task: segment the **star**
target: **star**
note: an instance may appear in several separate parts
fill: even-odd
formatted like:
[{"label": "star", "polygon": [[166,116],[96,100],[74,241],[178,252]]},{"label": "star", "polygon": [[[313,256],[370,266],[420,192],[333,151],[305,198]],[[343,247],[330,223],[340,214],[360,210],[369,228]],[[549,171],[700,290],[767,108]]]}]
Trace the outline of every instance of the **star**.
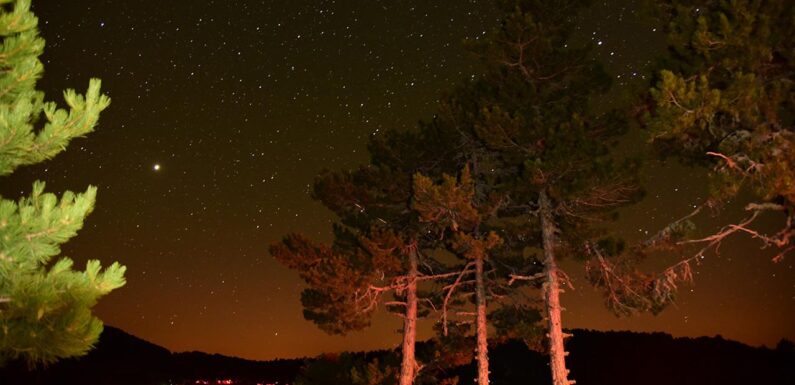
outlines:
[{"label": "star", "polygon": [[[82,78],[101,77],[114,104],[100,115],[98,131],[73,143],[77,154],[56,156],[45,175],[58,175],[77,188],[89,183],[101,185],[98,212],[89,218],[93,234],[106,240],[98,244],[91,234],[80,234],[68,244],[69,254],[100,255],[128,266],[128,288],[103,301],[96,315],[124,329],[147,331],[144,336],[175,350],[216,350],[215,340],[231,341],[229,351],[248,358],[266,359],[320,354],[327,347],[336,351],[378,349],[382,332],[391,335],[392,327],[367,329],[367,337],[355,341],[324,336],[301,318],[299,274],[285,271],[267,252],[266,246],[297,228],[318,239],[331,238],[334,215],[312,199],[313,181],[320,169],[345,170],[368,162],[367,143],[371,134],[383,135],[391,129],[414,130],[418,120],[431,119],[440,96],[459,86],[459,81],[474,81],[481,76],[479,61],[459,43],[464,40],[481,41],[500,23],[492,2],[460,1],[441,8],[427,2],[411,0],[383,8],[365,0],[317,2],[318,8],[285,1],[284,12],[270,12],[264,1],[242,0],[240,8],[185,7],[184,12],[148,12],[145,7],[119,7],[108,1],[77,0],[72,8],[59,1],[33,0],[47,40],[45,70],[50,81],[41,84],[47,95],[60,95],[62,87],[84,88]],[[576,44],[590,43],[619,88],[650,74],[651,62],[665,49],[663,28],[634,13],[633,1],[597,2],[577,20]],[[661,222],[685,215],[701,181],[691,182],[681,170],[665,166],[649,191],[649,200],[657,203],[621,213],[634,219],[615,226],[634,240],[660,229]],[[795,281],[781,276],[793,277],[795,268],[758,272],[759,288],[769,282],[784,297],[764,304],[787,310],[773,313],[782,331],[795,306]],[[701,314],[699,306],[684,304],[679,312],[665,312],[640,328],[687,332],[668,325],[681,325],[683,313]],[[595,297],[583,296],[568,308],[582,310],[582,322],[571,327],[587,327],[597,312],[606,316],[596,324],[613,325]],[[38,168],[0,178],[0,195],[22,196]],[[258,340],[311,332],[313,343],[262,346]],[[239,338],[237,325],[261,317],[248,340]],[[724,279],[697,282],[701,291],[723,287]],[[158,157],[177,166],[166,172]],[[173,4],[212,4],[177,0]],[[126,151],[126,144],[139,146],[138,151]],[[274,289],[262,287],[263,279],[272,283]],[[198,339],[187,330],[211,337]],[[626,4],[624,20],[616,19]],[[155,1],[141,0],[139,4],[157,5]],[[90,65],[101,56],[104,65]],[[76,61],[74,51],[86,50]],[[581,263],[570,267],[584,273]],[[129,309],[129,303],[140,304],[140,309]],[[236,308],[253,310],[235,314]]]}]

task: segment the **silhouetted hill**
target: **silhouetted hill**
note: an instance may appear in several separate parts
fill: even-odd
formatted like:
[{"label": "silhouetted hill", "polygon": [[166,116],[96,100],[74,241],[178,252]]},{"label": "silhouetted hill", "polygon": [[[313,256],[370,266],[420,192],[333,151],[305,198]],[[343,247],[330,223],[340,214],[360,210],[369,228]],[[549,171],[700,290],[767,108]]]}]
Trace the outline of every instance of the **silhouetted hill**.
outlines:
[{"label": "silhouetted hill", "polygon": [[[783,341],[777,349],[757,348],[719,337],[675,338],[665,333],[604,332],[587,330],[573,330],[574,337],[567,341],[566,346],[570,354],[567,361],[572,377],[580,385],[795,385],[795,350],[791,342]],[[496,346],[490,346],[490,378],[493,385],[550,385],[551,381],[547,355],[528,349],[525,343],[510,341]],[[352,383],[352,369],[362,372],[367,369],[367,363],[375,359],[381,364],[387,363],[394,366],[399,364],[399,351],[325,355],[308,364],[302,375],[303,384],[316,385],[336,385]],[[427,365],[416,385],[428,385],[457,376],[459,385],[475,385],[476,369],[474,362],[453,369]],[[433,345],[426,342],[418,344],[418,357],[433,357]]]},{"label": "silhouetted hill", "polygon": [[617,384],[614,373],[621,373],[622,384],[662,385],[667,384],[782,384],[795,384],[795,353],[780,352],[762,347],[756,348],[720,337],[676,338],[664,333],[624,333],[587,331],[577,330],[569,348],[573,357],[572,372],[578,378],[584,378],[583,384]]},{"label": "silhouetted hill", "polygon": [[[792,343],[781,343],[778,349],[756,348],[719,337],[676,338],[664,333],[605,332],[585,330],[573,330],[574,336],[567,344],[569,366],[578,385],[734,385],[795,385],[795,352]],[[28,372],[19,364],[0,370],[0,385],[149,385],[194,383],[198,380],[233,379],[240,385],[275,382],[282,384],[291,384],[303,366],[312,366],[322,375],[314,377],[312,385],[345,385],[338,381],[350,372],[349,364],[358,359],[397,363],[394,352],[386,351],[352,353],[347,361],[335,353],[310,360],[281,360],[264,362],[196,352],[174,353],[112,327],[106,327],[96,349],[83,358],[62,361],[44,370]],[[492,379],[493,384],[550,384],[547,357],[539,353],[528,350],[524,344],[513,341],[490,348]],[[474,385],[475,369],[472,364],[453,370],[460,378],[459,385]]]},{"label": "silhouetted hill", "polygon": [[140,339],[114,327],[106,326],[94,351],[83,357],[61,361],[43,370],[27,371],[22,363],[17,362],[7,368],[0,370],[0,384],[5,385],[143,385],[192,383],[199,379],[237,379],[236,384],[277,382],[281,384],[292,382],[303,364],[303,360],[252,361],[233,357],[198,352],[172,353],[167,349]]},{"label": "silhouetted hill", "polygon": [[[574,337],[567,342],[566,347],[570,354],[567,361],[573,379],[580,385],[743,385],[761,384],[795,385],[795,352],[790,348],[776,349],[756,348],[720,337],[676,338],[664,333],[604,332],[578,329],[573,331]],[[551,384],[547,356],[528,350],[523,343],[513,341],[493,348],[490,354],[492,382],[496,384]],[[475,368],[471,365],[459,369],[460,377],[459,385],[474,385]]]}]

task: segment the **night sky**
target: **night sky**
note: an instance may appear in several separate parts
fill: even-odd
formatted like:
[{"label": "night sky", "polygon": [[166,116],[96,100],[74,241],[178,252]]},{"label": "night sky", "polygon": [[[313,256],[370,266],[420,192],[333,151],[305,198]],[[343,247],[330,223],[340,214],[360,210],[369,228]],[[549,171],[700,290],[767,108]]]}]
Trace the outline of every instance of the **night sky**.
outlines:
[{"label": "night sky", "polygon": [[[60,89],[85,90],[89,77],[99,77],[113,104],[101,116],[97,131],[75,142],[54,160],[18,171],[0,181],[0,195],[13,199],[28,193],[35,178],[48,182],[48,191],[83,190],[89,183],[99,186],[97,207],[78,236],[64,247],[64,254],[81,263],[91,257],[128,266],[127,285],[101,300],[96,312],[106,323],[176,351],[197,350],[258,359],[315,355],[322,352],[393,347],[399,343],[399,319],[385,314],[377,316],[371,329],[343,337],[328,336],[302,318],[299,296],[302,286],[297,274],[280,266],[267,253],[268,244],[295,230],[319,239],[330,240],[331,214],[308,196],[314,175],[323,168],[346,169],[367,161],[366,140],[386,129],[412,128],[419,119],[431,117],[440,93],[478,73],[475,60],[460,47],[463,39],[476,39],[498,24],[498,16],[489,1],[343,0],[240,1],[38,0],[33,2],[47,46],[44,54],[45,78],[39,83],[49,99],[60,100]],[[795,338],[795,262],[791,257],[776,265],[752,242],[739,236],[725,244],[721,256],[706,258],[693,287],[684,288],[679,302],[659,315],[617,319],[604,309],[600,296],[584,281],[582,264],[563,262],[578,289],[563,296],[566,327],[668,332],[678,336],[720,335],[750,344],[774,346],[781,337]],[[620,88],[648,77],[647,67],[663,47],[661,31],[627,1],[596,4],[584,14],[576,39],[592,40]],[[648,198],[623,212],[622,233],[638,238],[683,215],[704,197],[703,172],[671,164],[652,163],[648,168]],[[663,266],[666,261],[654,261],[649,267]]]}]

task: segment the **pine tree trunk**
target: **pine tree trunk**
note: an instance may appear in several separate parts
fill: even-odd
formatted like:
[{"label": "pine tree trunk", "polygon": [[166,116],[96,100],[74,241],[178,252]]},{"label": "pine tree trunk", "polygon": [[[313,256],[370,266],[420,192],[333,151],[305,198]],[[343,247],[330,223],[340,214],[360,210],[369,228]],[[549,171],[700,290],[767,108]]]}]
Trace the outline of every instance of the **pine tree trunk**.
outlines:
[{"label": "pine tree trunk", "polygon": [[404,322],[401,369],[399,383],[401,385],[411,385],[414,379],[417,366],[415,355],[416,327],[417,317],[417,285],[418,263],[417,251],[412,248],[409,254],[409,268],[408,283],[406,291],[406,308]]},{"label": "pine tree trunk", "polygon": [[565,363],[564,336],[562,329],[560,296],[560,285],[557,266],[555,258],[555,225],[550,200],[543,189],[539,197],[539,205],[541,218],[546,282],[544,286],[544,292],[548,324],[548,330],[551,372],[554,385],[569,385],[575,382],[568,379],[568,371]]},{"label": "pine tree trunk", "polygon": [[483,277],[484,263],[483,258],[478,258],[475,260],[476,272],[476,326],[477,348],[478,372],[478,385],[489,385],[489,370],[488,353],[487,330],[486,307],[486,297]]}]

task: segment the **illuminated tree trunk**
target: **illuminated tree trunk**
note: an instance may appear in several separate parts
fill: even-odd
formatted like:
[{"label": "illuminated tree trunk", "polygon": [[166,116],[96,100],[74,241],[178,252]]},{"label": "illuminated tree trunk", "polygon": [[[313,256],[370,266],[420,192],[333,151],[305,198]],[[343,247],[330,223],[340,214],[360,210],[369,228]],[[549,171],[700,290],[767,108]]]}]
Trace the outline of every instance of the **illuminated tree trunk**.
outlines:
[{"label": "illuminated tree trunk", "polygon": [[483,268],[484,262],[482,257],[475,258],[476,276],[476,326],[477,348],[478,372],[478,385],[489,385],[489,370],[488,355],[487,334],[486,299],[483,275]]},{"label": "illuminated tree trunk", "polygon": [[412,248],[409,253],[409,267],[408,282],[406,290],[406,308],[404,322],[402,353],[402,360],[399,385],[411,385],[416,375],[417,365],[415,357],[416,326],[417,318],[417,281],[418,259],[416,249]]},{"label": "illuminated tree trunk", "polygon": [[550,200],[543,189],[539,197],[539,202],[542,230],[544,257],[544,262],[546,281],[544,285],[544,292],[548,325],[550,363],[553,385],[569,385],[575,382],[568,379],[568,370],[565,363],[565,357],[568,353],[564,349],[564,337],[568,336],[562,332],[561,309],[559,296],[561,292],[557,266],[555,258],[555,227]]}]

